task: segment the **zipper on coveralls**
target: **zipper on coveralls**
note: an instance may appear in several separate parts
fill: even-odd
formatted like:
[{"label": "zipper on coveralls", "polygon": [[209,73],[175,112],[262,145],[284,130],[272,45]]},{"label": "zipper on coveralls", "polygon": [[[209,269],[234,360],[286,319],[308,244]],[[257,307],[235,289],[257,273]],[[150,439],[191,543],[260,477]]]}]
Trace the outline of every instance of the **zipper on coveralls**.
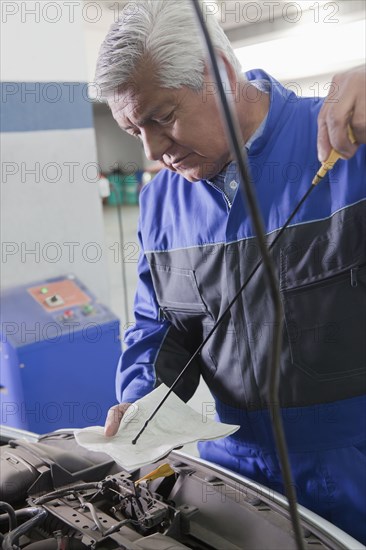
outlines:
[{"label": "zipper on coveralls", "polygon": [[163,308],[161,307],[159,307],[158,314],[158,321],[160,322],[164,322],[166,320],[166,316]]},{"label": "zipper on coveralls", "polygon": [[214,184],[210,181],[209,180],[209,184],[223,195],[228,205],[229,209],[231,209],[232,205],[232,204],[228,196],[223,189],[222,189]]}]

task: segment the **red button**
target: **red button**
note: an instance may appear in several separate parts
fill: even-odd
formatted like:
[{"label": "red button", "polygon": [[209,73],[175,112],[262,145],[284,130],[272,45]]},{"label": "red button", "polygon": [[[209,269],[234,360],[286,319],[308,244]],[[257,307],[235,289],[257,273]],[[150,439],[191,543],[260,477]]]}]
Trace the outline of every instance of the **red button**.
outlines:
[{"label": "red button", "polygon": [[64,312],[63,317],[67,319],[70,318],[74,317],[72,316],[74,315],[72,310],[68,310]]}]

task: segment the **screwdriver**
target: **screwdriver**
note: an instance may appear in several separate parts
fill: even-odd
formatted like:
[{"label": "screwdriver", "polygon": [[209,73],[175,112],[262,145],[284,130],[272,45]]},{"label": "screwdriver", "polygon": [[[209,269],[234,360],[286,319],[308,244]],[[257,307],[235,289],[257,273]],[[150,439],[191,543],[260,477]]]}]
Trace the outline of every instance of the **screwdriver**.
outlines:
[{"label": "screwdriver", "polygon": [[[322,165],[318,171],[312,182],[312,185],[317,185],[321,180],[327,173],[341,157],[340,153],[334,149],[332,149],[329,156],[326,161],[323,162]],[[353,133],[352,128],[348,124],[347,129],[348,136],[351,143],[356,143],[356,139]]]},{"label": "screwdriver", "polygon": [[160,478],[161,477],[168,477],[174,474],[175,474],[175,472],[171,467],[169,464],[165,463],[160,466],[156,469],[136,481],[135,480],[135,485],[141,484],[140,483],[145,480],[148,481]]}]

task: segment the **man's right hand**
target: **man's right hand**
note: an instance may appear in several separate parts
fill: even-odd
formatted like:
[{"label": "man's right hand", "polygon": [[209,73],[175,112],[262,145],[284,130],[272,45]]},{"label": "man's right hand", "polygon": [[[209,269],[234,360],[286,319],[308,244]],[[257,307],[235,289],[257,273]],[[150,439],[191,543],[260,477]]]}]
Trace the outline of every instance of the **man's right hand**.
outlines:
[{"label": "man's right hand", "polygon": [[115,435],[119,429],[120,423],[125,413],[131,404],[129,403],[124,403],[113,406],[109,409],[106,420],[104,432],[105,436],[110,437]]}]

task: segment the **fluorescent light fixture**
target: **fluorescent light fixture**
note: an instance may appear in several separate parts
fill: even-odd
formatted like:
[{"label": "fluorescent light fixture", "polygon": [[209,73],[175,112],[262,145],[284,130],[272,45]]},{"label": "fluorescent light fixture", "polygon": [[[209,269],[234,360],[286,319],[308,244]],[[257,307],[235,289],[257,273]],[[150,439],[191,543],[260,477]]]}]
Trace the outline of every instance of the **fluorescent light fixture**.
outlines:
[{"label": "fluorescent light fixture", "polygon": [[365,62],[366,26],[366,19],[343,24],[331,24],[321,23],[309,25],[296,26],[296,33],[292,32],[282,38],[267,41],[234,49],[244,71],[259,67],[274,75],[277,79],[286,80],[330,73],[353,67]]}]

